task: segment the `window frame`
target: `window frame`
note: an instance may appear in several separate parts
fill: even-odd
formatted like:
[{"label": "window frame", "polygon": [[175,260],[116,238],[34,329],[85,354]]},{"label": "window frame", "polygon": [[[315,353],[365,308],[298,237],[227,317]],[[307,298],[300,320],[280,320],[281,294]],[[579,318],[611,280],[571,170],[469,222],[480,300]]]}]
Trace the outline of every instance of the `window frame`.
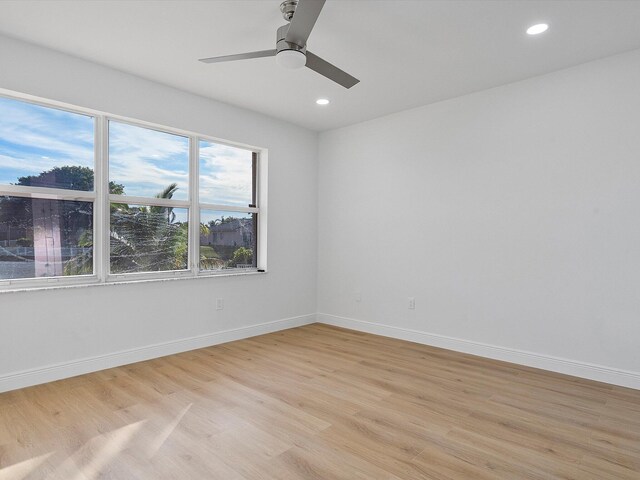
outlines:
[{"label": "window frame", "polygon": [[[195,154],[196,162],[194,166],[195,170],[194,178],[196,183],[195,197],[195,203],[197,207],[196,213],[197,217],[194,223],[198,229],[196,243],[194,253],[199,255],[200,224],[201,210],[246,213],[256,213],[258,218],[257,230],[254,234],[256,239],[256,248],[254,254],[256,257],[256,267],[240,269],[245,272],[261,270],[266,270],[266,266],[262,268],[260,260],[264,253],[260,253],[261,240],[260,235],[264,225],[261,225],[261,218],[265,211],[260,208],[260,187],[262,182],[260,181],[261,169],[260,154],[254,150],[252,153],[256,159],[256,171],[253,177],[255,193],[255,207],[240,207],[228,205],[206,203],[199,200],[200,164],[200,141],[220,144],[220,142],[204,137],[199,137],[195,147],[196,151]],[[195,268],[198,274],[202,276],[218,275],[233,272],[233,269],[211,270],[200,268],[199,259],[195,263]]]},{"label": "window frame", "polygon": [[[185,278],[197,278],[248,274],[266,271],[266,221],[267,149],[220,139],[215,137],[135,119],[45,99],[0,88],[1,97],[91,117],[94,119],[94,191],[81,191],[51,188],[8,185],[0,185],[0,196],[14,196],[45,199],[86,201],[93,203],[93,274],[37,278],[0,279],[0,292],[27,289],[124,283]],[[188,138],[188,200],[179,200],[109,194],[109,125],[111,121]],[[188,253],[187,268],[183,270],[150,272],[110,273],[110,206],[112,202],[149,206],[167,206],[188,209]],[[250,151],[256,157],[255,192],[256,207],[243,207],[203,203],[199,202],[199,141],[209,142]],[[236,269],[206,270],[199,267],[200,233],[200,209],[258,214],[256,241],[256,267]]]}]

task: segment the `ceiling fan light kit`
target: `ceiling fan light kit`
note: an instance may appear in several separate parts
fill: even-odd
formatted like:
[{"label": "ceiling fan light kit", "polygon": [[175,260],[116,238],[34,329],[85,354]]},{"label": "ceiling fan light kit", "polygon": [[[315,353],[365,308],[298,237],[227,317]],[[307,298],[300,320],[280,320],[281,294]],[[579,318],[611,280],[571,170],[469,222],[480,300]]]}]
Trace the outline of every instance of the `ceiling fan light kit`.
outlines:
[{"label": "ceiling fan light kit", "polygon": [[276,61],[279,66],[290,69],[298,69],[304,67],[306,63],[306,55],[300,51],[294,50],[281,50],[276,55]]},{"label": "ceiling fan light kit", "polygon": [[359,82],[359,80],[307,50],[307,40],[323,7],[326,0],[286,0],[279,5],[283,16],[289,23],[278,28],[276,37],[276,49],[200,59],[203,63],[214,63],[247,59],[275,56],[277,64],[288,69],[297,69],[305,66],[346,88],[350,88]]}]

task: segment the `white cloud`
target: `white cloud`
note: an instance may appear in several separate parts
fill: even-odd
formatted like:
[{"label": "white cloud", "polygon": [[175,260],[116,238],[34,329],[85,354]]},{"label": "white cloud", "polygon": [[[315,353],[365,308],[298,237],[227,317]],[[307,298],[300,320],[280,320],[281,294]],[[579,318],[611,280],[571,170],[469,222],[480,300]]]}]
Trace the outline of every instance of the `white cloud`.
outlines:
[{"label": "white cloud", "polygon": [[38,106],[9,99],[0,99],[0,183],[15,183],[20,176],[37,175],[56,166],[72,165],[93,168],[94,159],[93,144],[93,122],[90,117]]},{"label": "white cloud", "polygon": [[125,185],[125,193],[138,196],[154,196],[172,183],[177,183],[179,188],[173,198],[185,200],[188,196],[188,138],[148,129],[115,122],[111,122],[109,135],[110,165],[110,180]]},{"label": "white cloud", "polygon": [[201,142],[200,151],[200,198],[202,202],[233,205],[238,206],[247,206],[252,200],[252,151],[206,142]]},{"label": "white cloud", "polygon": [[[93,123],[90,117],[55,110],[23,103],[17,103],[3,99],[0,103],[0,142],[14,145],[20,147],[20,152],[29,158],[33,156],[48,157],[53,161],[65,162],[72,165],[93,166]],[[16,150],[8,146],[3,146],[3,150]],[[56,164],[50,165],[49,169]]]}]

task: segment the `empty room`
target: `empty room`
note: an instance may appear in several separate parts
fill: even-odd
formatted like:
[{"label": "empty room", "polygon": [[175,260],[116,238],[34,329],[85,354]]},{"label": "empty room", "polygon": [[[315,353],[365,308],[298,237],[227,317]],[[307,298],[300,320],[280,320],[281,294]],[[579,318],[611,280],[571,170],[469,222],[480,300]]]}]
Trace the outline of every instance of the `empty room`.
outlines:
[{"label": "empty room", "polygon": [[640,480],[640,0],[2,0],[0,10],[0,480]]}]

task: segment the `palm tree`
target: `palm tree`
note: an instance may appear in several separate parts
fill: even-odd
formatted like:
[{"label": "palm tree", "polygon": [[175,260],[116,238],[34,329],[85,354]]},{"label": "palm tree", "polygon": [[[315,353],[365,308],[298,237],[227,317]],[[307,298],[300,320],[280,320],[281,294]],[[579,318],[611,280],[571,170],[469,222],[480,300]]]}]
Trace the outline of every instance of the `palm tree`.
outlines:
[{"label": "palm tree", "polygon": [[[152,206],[131,206],[127,204],[113,204],[111,208],[111,226],[110,233],[111,273],[127,273],[186,269],[188,254],[188,222],[176,222],[176,216],[172,207]],[[170,185],[157,195],[156,198],[171,199],[178,188],[175,183]]]}]

